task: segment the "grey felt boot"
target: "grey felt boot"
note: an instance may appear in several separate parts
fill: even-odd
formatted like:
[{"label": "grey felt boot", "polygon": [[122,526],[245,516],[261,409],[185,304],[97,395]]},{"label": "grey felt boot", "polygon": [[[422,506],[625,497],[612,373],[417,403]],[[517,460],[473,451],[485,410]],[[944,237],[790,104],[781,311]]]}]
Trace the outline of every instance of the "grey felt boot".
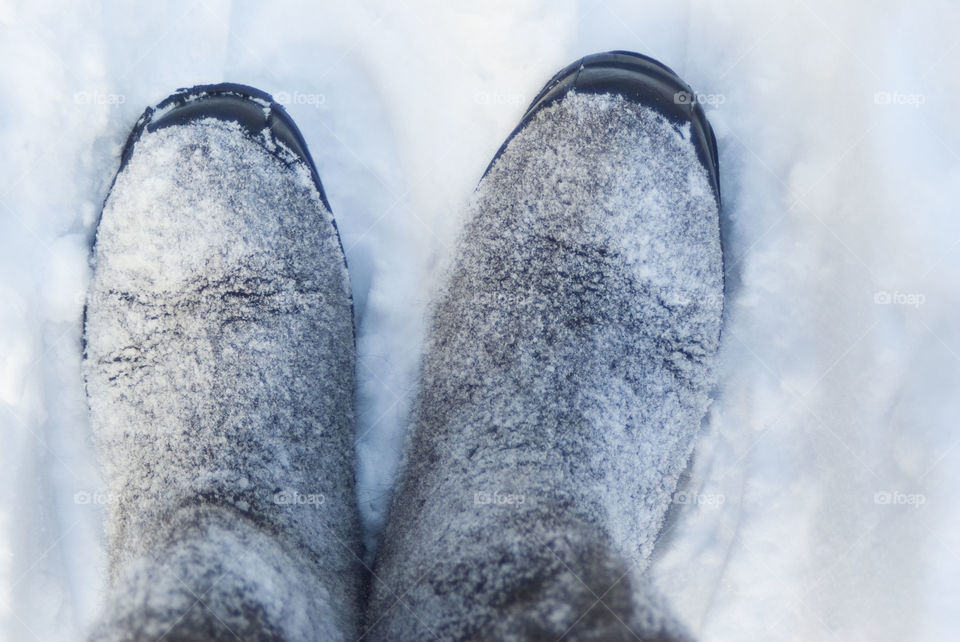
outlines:
[{"label": "grey felt boot", "polygon": [[714,384],[712,363],[719,341],[723,295],[722,253],[718,225],[719,194],[714,136],[687,86],[661,64],[629,53],[591,55],[562,72],[546,87],[483,177],[446,286],[435,306],[407,450],[376,564],[366,630],[369,639],[583,640],[687,639],[687,634],[652,591],[643,575],[680,475],[687,463]]},{"label": "grey felt boot", "polygon": [[184,89],[145,113],[131,136],[98,227],[85,319],[85,373],[93,426],[111,499],[108,529],[111,584],[103,614],[91,637],[98,640],[350,640],[357,636],[361,554],[354,486],[354,340],[350,286],[338,234],[305,143],[286,113],[265,94],[236,84]]}]

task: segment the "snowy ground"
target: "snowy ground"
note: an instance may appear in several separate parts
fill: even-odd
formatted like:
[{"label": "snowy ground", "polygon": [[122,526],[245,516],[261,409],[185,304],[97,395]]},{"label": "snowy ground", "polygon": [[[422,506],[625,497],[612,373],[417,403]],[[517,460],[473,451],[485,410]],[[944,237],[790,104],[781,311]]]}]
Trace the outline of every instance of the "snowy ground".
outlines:
[{"label": "snowy ground", "polygon": [[729,294],[720,390],[655,565],[658,583],[703,640],[951,640],[960,635],[960,433],[956,431],[960,410],[960,163],[958,6],[947,2],[708,1],[674,2],[535,0],[310,3],[198,1],[140,3],[92,0],[57,3],[0,0],[0,370],[0,640],[71,640],[90,621],[103,590],[102,494],[91,449],[79,371],[80,320],[92,223],[118,162],[119,147],[142,108],[181,86],[229,79],[258,86],[285,100],[310,145],[344,236],[358,306],[360,365],[360,496],[369,527],[379,524],[414,383],[426,301],[454,240],[464,203],[488,161],[534,94],[553,72],[581,54],[618,48],[647,52],[673,67],[701,93],[720,143]]}]

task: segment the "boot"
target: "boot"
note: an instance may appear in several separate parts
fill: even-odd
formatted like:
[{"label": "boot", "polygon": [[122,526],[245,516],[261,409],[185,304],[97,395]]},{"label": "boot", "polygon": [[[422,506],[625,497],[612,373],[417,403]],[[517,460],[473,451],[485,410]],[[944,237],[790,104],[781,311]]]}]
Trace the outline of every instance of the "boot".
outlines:
[{"label": "boot", "polygon": [[93,428],[111,501],[108,524],[110,584],[105,610],[90,638],[98,640],[335,640],[356,638],[361,587],[359,526],[354,489],[354,333],[349,279],[338,233],[313,162],[293,121],[268,95],[243,85],[224,84],[181,90],[143,114],[130,137],[98,225],[85,318],[84,370]]},{"label": "boot", "polygon": [[643,575],[680,475],[687,464],[714,384],[713,361],[720,335],[723,294],[722,252],[718,225],[719,185],[714,136],[690,88],[662,64],[635,54],[616,52],[585,57],[559,73],[544,89],[494,159],[481,182],[449,276],[433,310],[418,394],[403,464],[377,559],[366,631],[369,639],[580,640],[688,639],[688,634],[658,598]]}]

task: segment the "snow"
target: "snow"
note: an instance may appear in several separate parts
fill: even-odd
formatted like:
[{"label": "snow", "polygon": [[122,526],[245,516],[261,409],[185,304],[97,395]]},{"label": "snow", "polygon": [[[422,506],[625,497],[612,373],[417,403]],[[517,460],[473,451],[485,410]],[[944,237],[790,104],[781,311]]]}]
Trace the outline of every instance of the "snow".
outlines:
[{"label": "snow", "polygon": [[493,2],[230,3],[226,1],[143,3],[83,0],[73,3],[0,3],[0,82],[6,89],[0,111],[3,170],[0,174],[0,408],[4,429],[0,483],[0,639],[57,640],[73,638],[91,621],[104,589],[104,492],[92,451],[80,373],[80,317],[88,272],[85,251],[126,135],[141,111],[181,86],[229,80],[252,84],[283,98],[306,137],[344,237],[358,312],[361,510],[372,529],[379,525],[415,383],[427,301],[447,261],[475,182],[529,101],[555,71],[587,52],[621,48],[647,53],[667,63],[697,90],[718,135],[728,292],[719,387],[696,457],[659,547],[653,571],[674,609],[703,640],[949,640],[960,630],[960,558],[958,407],[960,220],[955,215],[960,189],[959,125],[953,117],[960,81],[952,67],[960,8],[941,0],[909,4],[794,0],[785,3],[502,0]]}]

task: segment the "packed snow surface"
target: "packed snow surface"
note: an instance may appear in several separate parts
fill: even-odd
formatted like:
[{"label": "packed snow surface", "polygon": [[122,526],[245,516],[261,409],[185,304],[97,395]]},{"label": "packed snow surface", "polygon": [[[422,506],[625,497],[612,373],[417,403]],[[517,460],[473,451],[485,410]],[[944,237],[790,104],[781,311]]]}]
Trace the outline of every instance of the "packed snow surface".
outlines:
[{"label": "packed snow surface", "polygon": [[684,2],[583,1],[244,3],[221,0],[159,3],[86,0],[70,3],[25,1],[0,3],[0,136],[3,170],[0,174],[0,412],[4,424],[0,479],[0,639],[69,640],[90,624],[105,588],[104,517],[109,500],[95,460],[80,373],[81,313],[89,279],[88,252],[98,211],[119,163],[121,145],[142,110],[179,87],[226,80],[255,85],[283,101],[302,130],[320,171],[350,264],[358,331],[358,476],[362,518],[372,534],[380,527],[415,386],[427,305],[449,260],[477,180],[529,101],[553,73],[582,54],[624,48],[660,58],[695,88],[718,135],[727,293],[717,394],[651,569],[676,614],[703,640],[951,640],[960,632],[960,492],[960,394],[960,217],[960,125],[955,117],[960,81],[954,69],[960,8],[948,2]]}]

